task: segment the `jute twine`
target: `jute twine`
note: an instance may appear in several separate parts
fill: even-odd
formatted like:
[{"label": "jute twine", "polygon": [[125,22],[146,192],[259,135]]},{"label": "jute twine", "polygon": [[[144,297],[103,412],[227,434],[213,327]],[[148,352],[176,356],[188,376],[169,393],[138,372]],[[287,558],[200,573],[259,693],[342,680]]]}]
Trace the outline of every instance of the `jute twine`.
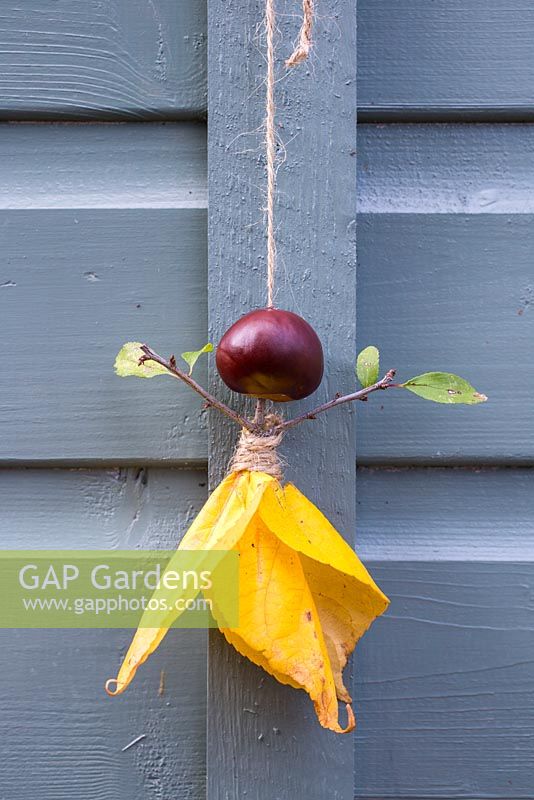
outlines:
[{"label": "jute twine", "polygon": [[[266,82],[266,102],[265,135],[267,184],[266,211],[267,243],[267,304],[269,308],[273,307],[276,265],[276,250],[274,216],[274,210],[276,190],[276,168],[275,95],[275,52],[274,39],[276,27],[276,21],[275,0],[266,0],[265,13],[267,71]],[[303,0],[303,20],[296,46],[293,53],[285,62],[285,67],[293,67],[306,59],[310,51],[311,45],[311,35],[314,12],[314,0]]]},{"label": "jute twine", "polygon": [[[276,263],[276,250],[274,214],[276,187],[275,76],[275,51],[274,40],[276,25],[275,0],[266,0],[265,11],[267,71],[266,82],[266,104],[265,133],[267,188],[266,219],[267,235],[267,306],[272,309],[274,302]],[[273,414],[266,414],[260,430],[252,432],[243,428],[229,467],[229,472],[250,471],[262,471],[281,481],[283,476],[282,461],[277,451],[284,434],[275,427],[281,422],[281,418]],[[293,53],[285,62],[286,67],[294,66],[307,59],[311,46],[311,34],[314,11],[314,0],[302,0],[303,20],[296,46]]]},{"label": "jute twine", "polygon": [[275,432],[275,426],[281,422],[281,418],[273,414],[267,414],[265,418],[264,430],[258,433],[251,432],[243,428],[240,438],[229,466],[229,472],[250,471],[259,471],[267,473],[280,481],[283,477],[283,465],[277,449],[283,439],[282,431]]},{"label": "jute twine", "polygon": [[314,0],[303,0],[302,4],[303,8],[303,20],[299,35],[298,41],[294,51],[290,57],[285,62],[285,67],[292,67],[302,62],[308,57],[312,43],[311,39],[314,11]]},{"label": "jute twine", "polygon": [[267,59],[266,97],[265,134],[267,185],[266,221],[267,229],[267,306],[272,309],[275,283],[276,259],[276,248],[274,222],[274,208],[276,188],[276,147],[274,90],[275,84],[275,62],[274,47],[275,15],[274,0],[266,0],[266,10],[265,14]]}]

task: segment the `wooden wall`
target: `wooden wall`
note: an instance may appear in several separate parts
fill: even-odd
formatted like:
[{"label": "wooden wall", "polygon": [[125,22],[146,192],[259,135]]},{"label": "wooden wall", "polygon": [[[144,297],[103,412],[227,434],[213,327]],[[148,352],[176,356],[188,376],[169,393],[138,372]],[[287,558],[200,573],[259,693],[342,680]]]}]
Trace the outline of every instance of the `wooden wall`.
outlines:
[{"label": "wooden wall", "polygon": [[[286,160],[278,169],[278,196],[275,209],[277,245],[276,306],[298,312],[312,324],[322,340],[326,363],[325,378],[314,396],[281,411],[291,416],[329,398],[337,391],[350,391],[355,381],[351,361],[356,348],[355,300],[356,294],[356,124],[356,5],[354,0],[332,0],[316,32],[316,50],[311,61],[287,73],[283,64],[299,31],[300,2],[278,0],[277,72],[277,131],[286,146]],[[209,234],[209,335],[216,342],[229,325],[250,309],[266,304],[266,248],[262,210],[265,204],[262,137],[260,133],[264,115],[265,60],[259,48],[264,0],[232,0],[223,4],[228,13],[221,18],[219,1],[209,2],[209,129],[208,134]],[[339,798],[351,800],[354,791],[352,737],[338,736],[319,727],[309,697],[282,685],[236,654],[216,632],[210,637],[207,754],[209,799],[281,800]],[[321,507],[350,542],[355,526],[355,495],[356,425],[353,413],[325,415],[315,423],[291,431],[281,447],[287,466],[284,474]],[[212,416],[210,431],[210,482],[213,487],[227,466],[235,434]],[[236,401],[212,372],[214,391]],[[346,28],[341,40],[339,19]]]},{"label": "wooden wall", "polygon": [[[165,352],[193,349],[207,338],[206,269],[206,3],[198,0],[107,0],[92,3],[36,0],[26,3],[3,3],[0,16],[0,171],[0,319],[7,352],[0,375],[0,546],[6,548],[173,548],[206,498],[206,422],[197,400],[170,381],[138,382],[118,379],[113,372],[114,355],[126,339],[146,339]],[[124,696],[112,700],[104,694],[104,681],[116,671],[132,633],[128,631],[7,631],[0,631],[0,706],[3,722],[2,795],[17,800],[34,796],[49,800],[143,800],[168,797],[199,800],[205,796],[206,632],[171,631],[158,655]],[[165,671],[165,695],[158,695],[161,670]],[[142,734],[145,738],[126,752],[121,749]]]},{"label": "wooden wall", "polygon": [[[457,370],[491,398],[485,406],[465,409],[433,406],[413,397],[386,396],[357,409],[355,442],[342,444],[346,455],[356,449],[359,465],[356,496],[358,549],[392,599],[391,611],[365,636],[356,659],[356,771],[346,765],[346,751],[327,744],[328,760],[304,758],[275,734],[251,744],[250,775],[256,768],[276,790],[236,785],[263,800],[298,795],[299,771],[328,800],[370,800],[526,800],[534,795],[532,776],[534,445],[531,406],[534,329],[532,88],[534,73],[534,9],[520,0],[359,0],[359,191],[357,343],[380,345],[384,366],[396,366],[403,377],[431,368]],[[33,0],[3,5],[0,21],[0,167],[0,319],[8,349],[0,375],[0,540],[2,548],[172,547],[207,495],[208,423],[196,399],[169,382],[120,381],[112,372],[113,355],[126,338],[146,339],[164,351],[193,348],[206,340],[208,324],[206,182],[207,10],[204,0],[102,0],[92,3]],[[5,796],[11,799],[202,800],[206,795],[206,636],[174,632],[121,699],[109,700],[101,689],[129,644],[128,631],[0,631]],[[337,351],[335,302],[351,302],[342,319],[350,340],[354,315],[352,288],[340,293],[354,240],[354,215],[315,218],[317,198],[297,192],[305,157],[297,141],[282,179],[287,226],[280,235],[297,260],[282,267],[282,297],[314,316],[332,350],[338,375],[352,353]],[[319,72],[338,76],[354,59],[352,4],[337,3],[317,17],[317,41],[337,42],[336,58],[315,53],[308,71],[280,85],[280,102],[290,124],[283,138],[289,140],[314,106],[289,99],[296,86],[307,92]],[[244,271],[246,244],[256,245],[261,213],[252,218],[241,198],[235,205],[241,238],[226,210],[225,188],[250,200],[259,178],[210,187],[224,200],[214,219],[227,226],[222,254]],[[317,148],[340,139],[353,109],[351,76],[321,87]],[[237,43],[254,38],[255,27],[243,13],[241,31],[224,56],[252,76],[264,69],[260,54],[252,49],[244,64]],[[333,164],[326,192],[350,178],[353,149]],[[300,443],[306,480],[320,491],[312,440]],[[268,720],[293,708],[282,689],[268,704]],[[294,33],[299,21],[287,3],[281,27]],[[349,524],[354,496],[347,485],[341,497]],[[354,423],[335,420],[333,437],[345,437]],[[226,287],[238,310],[245,300],[235,282]],[[222,763],[229,783],[241,774],[230,759]],[[302,237],[301,210],[316,220]],[[220,41],[220,20],[212,18],[211,42]],[[328,153],[309,180],[323,180]],[[213,331],[223,318],[211,300]],[[166,672],[166,694],[158,695],[161,668]],[[255,719],[239,733],[259,735]],[[142,733],[146,738],[124,753],[122,748]],[[259,249],[252,261],[259,287]],[[332,230],[337,261],[329,262]]]},{"label": "wooden wall", "polygon": [[531,599],[534,582],[534,430],[531,398],[534,355],[534,284],[532,100],[534,8],[517,2],[359,0],[358,257],[358,335],[360,347],[374,342],[381,347],[384,366],[395,366],[404,378],[431,369],[447,369],[463,375],[490,398],[485,406],[457,408],[429,404],[412,397],[385,397],[358,410],[357,544],[393,602],[390,609],[367,635],[356,661],[360,721],[356,738],[356,798],[468,800],[525,798],[534,796],[533,765],[534,612]]}]

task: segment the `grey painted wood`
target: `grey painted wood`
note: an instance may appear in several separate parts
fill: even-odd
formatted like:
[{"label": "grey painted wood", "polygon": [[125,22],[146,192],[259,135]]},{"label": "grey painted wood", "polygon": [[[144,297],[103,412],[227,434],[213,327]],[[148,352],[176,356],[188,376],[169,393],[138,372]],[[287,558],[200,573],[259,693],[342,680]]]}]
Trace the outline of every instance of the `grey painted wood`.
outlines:
[{"label": "grey painted wood", "polygon": [[62,123],[34,124],[0,124],[0,168],[2,176],[0,187],[0,209],[65,208],[204,208],[207,202],[205,126],[200,123],[108,124],[66,125]]},{"label": "grey painted wood", "polygon": [[[408,799],[530,798],[532,794],[532,595],[533,469],[365,469],[358,470],[357,547],[392,600],[391,610],[370,631],[356,659],[359,723],[356,736],[356,797]],[[531,172],[530,125],[362,125],[359,130],[359,346],[375,341],[382,349],[384,366],[399,366],[401,377],[435,367],[463,373],[491,397],[484,408],[455,410],[388,396],[358,408],[360,464],[532,464],[529,365],[532,361]],[[361,119],[532,119],[532,10],[521,3],[397,3],[361,0],[359,10]]]},{"label": "grey painted wood", "polygon": [[[2,798],[16,800],[37,797],[47,800],[71,800],[74,796],[88,800],[142,800],[171,797],[181,800],[205,800],[205,717],[206,647],[204,631],[171,631],[153,658],[147,663],[125,695],[111,700],[102,689],[106,679],[115,672],[131,638],[132,631],[98,630],[35,631],[29,630],[2,630],[0,634],[0,667],[2,674],[0,697],[4,741],[2,748]],[[125,752],[121,749],[143,733],[146,738]],[[165,693],[161,698],[158,693],[162,668],[165,673]]]},{"label": "grey painted wood", "polygon": [[426,560],[438,559],[466,561],[534,561],[534,469],[429,468],[425,469],[407,468],[359,468],[358,473],[357,516],[357,547],[362,558],[375,561]]},{"label": "grey painted wood", "polygon": [[[4,339],[11,353],[1,373],[0,461],[5,462],[116,462],[134,461],[205,462],[206,445],[200,399],[173,379],[120,379],[113,373],[113,361],[122,344],[127,340],[149,341],[155,349],[168,354],[193,349],[206,342],[206,212],[201,209],[114,209],[0,210],[0,239],[3,257],[0,269],[0,312]],[[199,379],[205,380],[206,364],[198,368]]]},{"label": "grey painted wood", "polygon": [[[355,0],[335,0],[318,29],[313,60],[278,83],[279,132],[287,146],[287,162],[279,169],[279,200],[277,204],[279,259],[277,305],[300,312],[317,328],[326,350],[327,375],[313,402],[343,390],[351,384],[350,352],[354,351],[355,265],[355,162],[353,157],[355,130]],[[214,341],[243,313],[265,303],[265,248],[261,209],[264,203],[261,142],[264,60],[252,38],[265,8],[260,0],[222,4],[209,2],[209,118],[208,150],[209,202],[209,326]],[[215,634],[210,641],[208,716],[208,800],[307,798],[311,800],[348,800],[353,797],[352,737],[340,737],[320,729],[307,696],[278,684],[240,657]],[[347,413],[329,416],[289,436],[283,451],[289,463],[287,474],[324,510],[350,539],[354,523],[354,417]],[[210,417],[210,478],[212,487],[224,471],[236,435],[220,419]],[[294,3],[279,2],[279,25],[284,45],[279,52],[280,59],[288,53],[300,24]],[[215,375],[211,375],[214,389],[227,397]],[[343,19],[342,38],[337,19]],[[284,75],[279,61],[278,76]]]},{"label": "grey painted wood", "polygon": [[358,11],[359,71],[359,101],[361,118],[388,119],[476,118],[533,119],[532,84],[534,80],[534,8],[521,0],[415,0],[408,3],[391,0],[361,0]]},{"label": "grey painted wood", "polygon": [[0,549],[134,549],[139,548],[170,549],[175,546],[206,498],[206,476],[202,470],[184,470],[138,466],[130,468],[86,469],[0,469]]},{"label": "grey painted wood", "polygon": [[533,563],[510,563],[412,562],[408,560],[395,563],[369,562],[375,576],[393,601],[389,611],[368,632],[356,658],[358,726],[356,736],[357,800],[371,798],[463,800],[518,800],[532,797],[534,706]]},{"label": "grey painted wood", "polygon": [[474,214],[533,213],[534,200],[531,188],[534,181],[534,156],[531,124],[444,124],[361,124],[358,128],[358,213],[462,213]]},{"label": "grey painted wood", "polygon": [[[206,633],[202,631],[171,631],[157,653],[141,670],[126,694],[111,701],[102,690],[106,679],[115,673],[133,632],[124,630],[62,631],[0,630],[0,701],[3,729],[1,797],[9,798],[41,797],[45,800],[70,800],[74,795],[89,800],[145,800],[150,797],[178,797],[182,800],[202,800],[205,796]],[[127,470],[3,470],[0,474],[0,546],[7,548],[173,548],[206,497],[206,478],[204,472],[136,468]],[[146,737],[125,753],[120,750],[141,734]],[[159,695],[161,670],[165,673],[165,695]]]},{"label": "grey painted wood", "polygon": [[485,214],[387,214],[362,214],[359,220],[358,327],[359,348],[374,342],[381,350],[383,367],[396,367],[401,380],[434,368],[462,374],[491,399],[482,406],[451,407],[430,403],[403,392],[372,398],[357,408],[359,424],[358,456],[362,464],[393,463],[468,463],[533,464],[534,440],[530,399],[534,390],[534,377],[531,369],[534,337],[534,289],[532,264],[534,219],[531,215]]},{"label": "grey painted wood", "polygon": [[189,118],[203,116],[206,100],[206,0],[132,0],[128,3],[114,0],[92,3],[63,0],[37,0],[23,4],[9,1],[3,4],[0,26],[0,71],[2,78],[0,117],[10,119],[122,119]]}]

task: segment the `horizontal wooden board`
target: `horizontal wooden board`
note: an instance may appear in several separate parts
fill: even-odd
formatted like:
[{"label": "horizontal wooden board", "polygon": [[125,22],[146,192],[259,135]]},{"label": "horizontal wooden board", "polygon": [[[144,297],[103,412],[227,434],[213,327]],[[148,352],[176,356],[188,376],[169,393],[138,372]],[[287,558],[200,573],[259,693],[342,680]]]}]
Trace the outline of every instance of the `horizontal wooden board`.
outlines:
[{"label": "horizontal wooden board", "polygon": [[411,562],[369,563],[373,575],[392,600],[390,609],[371,629],[357,648],[355,702],[358,724],[356,735],[356,798],[398,800],[478,800],[531,799],[534,764],[534,563],[509,563]]},{"label": "horizontal wooden board", "polygon": [[[126,340],[147,341],[163,354],[195,349],[206,342],[207,315],[206,278],[206,211],[198,209],[61,209],[53,210],[0,210],[0,239],[3,259],[0,268],[0,314],[3,336],[8,349],[0,379],[0,461],[133,461],[205,461],[206,441],[200,398],[171,378],[163,377],[150,380],[120,379],[112,372],[115,355]],[[199,381],[206,381],[206,362],[198,370]]]},{"label": "horizontal wooden board", "polygon": [[467,213],[471,214],[532,213],[534,209],[534,195],[531,189],[534,182],[534,154],[531,124],[482,124],[472,125],[443,123],[439,124],[363,124],[358,126],[358,213]]},{"label": "horizontal wooden board", "polygon": [[[74,795],[92,800],[144,800],[148,797],[178,796],[187,800],[202,800],[205,793],[206,635],[204,631],[171,630],[156,654],[142,667],[128,691],[119,698],[109,699],[102,689],[107,678],[115,674],[133,632],[123,630],[0,630],[0,704],[4,729],[2,794],[14,800],[37,797],[47,800],[70,800]],[[121,470],[5,470],[0,473],[0,547],[50,549],[135,548],[173,548],[206,497],[206,478],[203,472],[138,468]],[[139,736],[145,737],[125,752],[121,750]],[[162,669],[165,683],[164,695],[159,692]]]},{"label": "horizontal wooden board", "polygon": [[[4,797],[16,800],[38,797],[44,800],[71,800],[74,796],[88,800],[145,800],[149,797],[178,797],[182,800],[203,800],[205,793],[206,631],[172,630],[154,656],[139,671],[134,682],[124,695],[111,699],[104,692],[105,681],[116,672],[132,636],[132,631],[98,630],[0,630],[0,669],[2,673],[0,700],[5,741],[2,747],[2,791]],[[165,694],[159,695],[160,675],[164,670]],[[144,739],[124,752],[123,748],[142,734]]]},{"label": "horizontal wooden board", "polygon": [[207,206],[206,165],[206,133],[204,123],[184,123],[66,125],[62,123],[36,124],[0,123],[0,168],[2,176],[0,187],[0,209],[66,208],[143,208],[158,207],[201,208]]},{"label": "horizontal wooden board", "polygon": [[534,333],[534,287],[532,259],[534,248],[534,217],[530,215],[484,214],[362,214],[359,221],[358,326],[360,348],[374,342],[381,350],[383,369],[397,368],[400,381],[430,370],[452,371],[461,375],[489,397],[487,404],[475,406],[449,406],[428,402],[400,389],[376,396],[358,407],[358,456],[361,464],[447,463],[454,464],[478,463],[531,464],[534,459],[534,429],[532,425],[531,398],[534,391],[534,375],[532,368]]},{"label": "horizontal wooden board", "polygon": [[0,549],[173,549],[205,501],[207,494],[206,474],[201,470],[162,469],[155,467],[138,466],[129,468],[83,469],[0,469]]},{"label": "horizontal wooden board", "polygon": [[1,86],[0,117],[7,119],[118,119],[192,118],[204,115],[206,102],[206,0],[179,2],[173,0],[156,0],[121,3],[116,0],[88,3],[73,3],[68,0],[37,0],[23,4],[9,1],[3,4],[0,20],[0,62]]},{"label": "horizontal wooden board", "polygon": [[357,483],[357,550],[363,559],[376,561],[424,560],[497,561],[502,562],[528,560],[534,562],[534,469],[464,468],[359,468]]},{"label": "horizontal wooden board", "polygon": [[475,118],[532,119],[534,115],[532,100],[532,86],[534,79],[534,8],[523,0],[486,0],[479,2],[460,0],[411,0],[410,4],[393,0],[361,0],[358,4],[358,67],[360,118],[389,119]]}]

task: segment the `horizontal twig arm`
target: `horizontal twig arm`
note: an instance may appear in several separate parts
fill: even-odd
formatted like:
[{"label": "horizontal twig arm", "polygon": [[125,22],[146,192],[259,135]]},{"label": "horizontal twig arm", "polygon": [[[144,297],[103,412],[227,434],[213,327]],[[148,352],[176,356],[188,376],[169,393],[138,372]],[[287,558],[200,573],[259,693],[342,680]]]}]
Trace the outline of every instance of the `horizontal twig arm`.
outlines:
[{"label": "horizontal twig arm", "polygon": [[311,410],[291,419],[281,422],[270,431],[265,431],[264,424],[265,401],[258,401],[255,420],[251,420],[243,416],[212,395],[199,384],[188,374],[178,367],[174,355],[167,360],[151,349],[146,343],[140,346],[144,355],[139,359],[139,365],[148,361],[154,361],[167,370],[170,375],[186,384],[204,399],[206,407],[211,407],[215,408],[242,428],[257,433],[284,432],[306,421],[315,419],[318,415],[343,404],[355,401],[365,401],[369,395],[376,391],[399,387],[393,381],[395,374],[395,370],[389,370],[380,381],[347,395],[337,396],[331,400]]},{"label": "horizontal twig arm", "polygon": [[212,395],[199,384],[189,375],[177,367],[175,356],[171,356],[168,360],[164,358],[151,349],[148,345],[144,344],[140,346],[144,354],[139,361],[140,364],[149,361],[154,361],[163,367],[175,378],[185,383],[202,397],[204,398],[206,406],[215,408],[241,427],[251,431],[255,430],[255,426],[253,422],[235,411]]},{"label": "horizontal twig arm", "polygon": [[392,369],[387,372],[381,380],[369,386],[350,394],[342,396],[338,396],[308,412],[302,414],[292,419],[287,420],[281,423],[277,426],[277,430],[285,431],[307,420],[315,419],[317,415],[343,404],[355,401],[365,401],[370,394],[377,391],[398,387],[398,384],[394,384],[395,370]]}]

